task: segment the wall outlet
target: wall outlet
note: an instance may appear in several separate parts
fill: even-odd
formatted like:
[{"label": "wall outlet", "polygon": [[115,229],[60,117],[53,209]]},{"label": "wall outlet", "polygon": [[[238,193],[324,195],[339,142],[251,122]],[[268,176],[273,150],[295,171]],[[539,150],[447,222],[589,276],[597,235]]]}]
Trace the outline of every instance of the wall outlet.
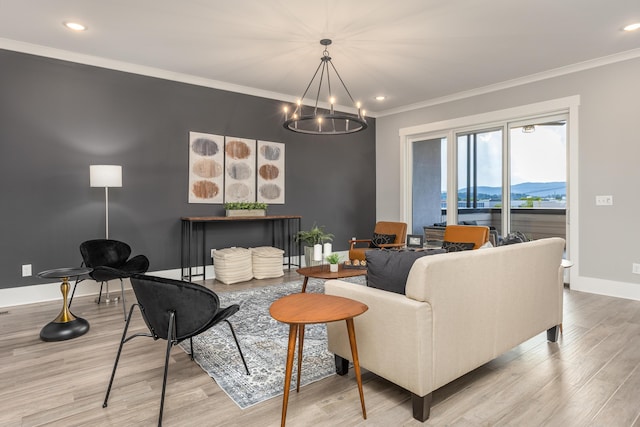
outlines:
[{"label": "wall outlet", "polygon": [[632,273],[635,274],[640,274],[640,263],[633,263],[632,266]]},{"label": "wall outlet", "polygon": [[30,264],[25,264],[27,265],[22,265],[22,277],[27,277],[32,276],[32,265]]},{"label": "wall outlet", "polygon": [[596,198],[596,205],[599,206],[608,206],[613,205],[613,196],[611,195],[597,195]]}]

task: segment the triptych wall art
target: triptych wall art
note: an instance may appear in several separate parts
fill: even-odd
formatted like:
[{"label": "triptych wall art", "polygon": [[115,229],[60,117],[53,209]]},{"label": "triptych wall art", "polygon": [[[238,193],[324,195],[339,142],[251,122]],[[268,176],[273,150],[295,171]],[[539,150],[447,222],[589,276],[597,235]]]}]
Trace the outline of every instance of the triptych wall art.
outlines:
[{"label": "triptych wall art", "polygon": [[218,204],[226,202],[255,201],[271,204],[285,204],[285,147],[283,143],[271,142],[194,132],[189,132],[189,203],[201,203]]}]

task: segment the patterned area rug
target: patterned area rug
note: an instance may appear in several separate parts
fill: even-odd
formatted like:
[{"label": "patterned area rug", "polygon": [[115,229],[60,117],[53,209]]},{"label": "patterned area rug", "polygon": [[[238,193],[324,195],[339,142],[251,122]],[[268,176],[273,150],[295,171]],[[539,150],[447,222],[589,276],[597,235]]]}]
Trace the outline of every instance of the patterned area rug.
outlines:
[{"label": "patterned area rug", "polygon": [[[230,318],[234,328],[251,374],[247,375],[228,325],[224,322],[193,338],[196,362],[206,371],[236,404],[243,409],[283,394],[283,388],[288,340],[289,325],[278,322],[269,316],[269,308],[272,302],[286,295],[300,292],[302,280],[279,285],[275,285],[244,291],[218,293],[222,307],[239,303],[240,311]],[[334,357],[327,349],[326,324],[306,325],[304,344],[301,385],[312,383],[335,373]],[[309,279],[306,293],[324,293],[323,280]],[[364,277],[346,279],[352,283],[364,284]],[[297,372],[295,360],[291,386],[294,389]],[[189,342],[186,340],[180,344],[185,352],[189,352]]]}]

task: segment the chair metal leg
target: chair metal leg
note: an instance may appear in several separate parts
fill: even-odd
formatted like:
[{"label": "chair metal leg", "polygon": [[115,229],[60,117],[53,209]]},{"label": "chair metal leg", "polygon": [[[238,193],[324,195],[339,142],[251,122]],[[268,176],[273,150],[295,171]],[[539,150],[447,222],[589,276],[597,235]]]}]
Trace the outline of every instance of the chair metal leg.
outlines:
[{"label": "chair metal leg", "polygon": [[193,340],[191,336],[190,339],[190,355],[192,362],[194,359],[194,351]]},{"label": "chair metal leg", "polygon": [[158,426],[162,426],[163,409],[165,397],[166,384],[168,372],[168,368],[171,348],[175,343],[175,312],[172,311],[170,314],[169,321],[167,337],[167,346],[165,358],[165,363],[163,381],[161,399],[158,422]]},{"label": "chair metal leg", "polygon": [[227,320],[225,320],[225,321],[229,326],[238,349],[243,363],[245,367],[247,375],[251,375],[247,365],[242,351],[238,341],[233,327],[231,323]]},{"label": "chair metal leg", "polygon": [[107,390],[103,404],[103,408],[107,408],[108,400],[112,386],[116,371],[117,367],[124,343],[126,342],[126,336],[130,322],[131,317],[135,305],[132,305],[128,318],[125,325],[119,347],[111,376]]},{"label": "chair metal leg", "polygon": [[124,318],[125,322],[127,320],[126,309],[126,304],[125,300],[124,287],[122,278],[120,278],[121,286],[121,290],[122,302]]},{"label": "chair metal leg", "polygon": [[[79,276],[77,276],[75,281],[71,296],[70,301],[69,299],[68,307],[70,310],[73,299],[78,282],[79,283],[86,279],[82,278],[81,280]],[[81,264],[80,268],[84,267],[84,260]]]},{"label": "chair metal leg", "polygon": [[100,283],[99,297],[98,298],[96,302],[98,303],[96,304],[100,304],[101,302],[102,288],[103,290],[104,281]]},{"label": "chair metal leg", "polygon": [[83,280],[78,280],[78,278],[76,278],[69,302],[68,305],[68,307],[70,310],[76,288],[78,283],[82,281]]}]

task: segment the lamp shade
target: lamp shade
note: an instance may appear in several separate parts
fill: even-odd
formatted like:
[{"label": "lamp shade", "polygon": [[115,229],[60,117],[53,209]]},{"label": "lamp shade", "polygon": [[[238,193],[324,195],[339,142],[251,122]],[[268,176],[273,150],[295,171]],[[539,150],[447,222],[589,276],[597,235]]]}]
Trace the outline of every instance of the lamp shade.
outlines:
[{"label": "lamp shade", "polygon": [[122,166],[114,165],[90,165],[90,187],[122,187]]}]

